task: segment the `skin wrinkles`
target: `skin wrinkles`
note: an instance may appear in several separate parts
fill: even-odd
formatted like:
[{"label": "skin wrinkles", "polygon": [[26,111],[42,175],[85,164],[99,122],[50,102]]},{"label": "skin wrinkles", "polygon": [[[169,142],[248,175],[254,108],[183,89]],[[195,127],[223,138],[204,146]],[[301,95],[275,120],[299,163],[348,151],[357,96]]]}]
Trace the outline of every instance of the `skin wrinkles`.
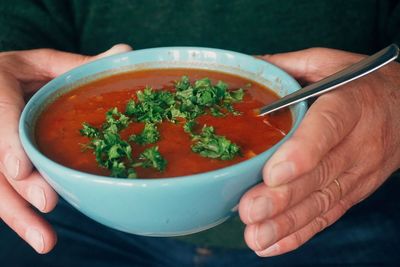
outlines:
[{"label": "skin wrinkles", "polygon": [[[376,72],[319,97],[312,105],[298,130],[272,157],[267,163],[263,171],[264,181],[247,192],[243,197],[239,206],[239,213],[247,214],[247,218],[241,217],[246,226],[245,235],[246,243],[260,256],[271,256],[278,255],[294,250],[309,240],[313,236],[339,219],[348,209],[366,198],[382,185],[390,174],[400,167],[399,131],[400,123],[396,117],[400,114],[399,91],[400,79],[398,75],[400,71],[400,63],[393,62]],[[306,83],[314,82],[360,60],[363,56],[336,50],[319,48],[267,56],[264,59],[283,68],[297,79]],[[271,200],[271,209],[277,213],[260,210],[255,204],[248,211],[250,199],[267,195]],[[289,177],[276,177],[272,174],[276,165],[283,162],[292,162],[294,173]],[[280,204],[277,197],[272,192],[285,192],[279,198],[284,204]],[[265,238],[265,232],[276,238],[270,241]],[[297,181],[310,191],[306,191],[297,185]],[[254,214],[251,210],[257,211],[256,220],[250,217]],[[330,63],[320,60],[323,58],[331,58]],[[340,183],[340,190],[334,181],[335,179]]]},{"label": "skin wrinkles", "polygon": [[[342,87],[318,98],[310,108],[305,118],[293,137],[280,147],[267,163],[263,171],[264,180],[246,193],[240,201],[239,214],[246,226],[244,235],[247,243],[259,256],[270,256],[279,255],[294,250],[306,242],[316,234],[335,222],[351,207],[374,192],[400,164],[400,122],[397,118],[400,113],[400,76],[400,64],[394,62],[376,72]],[[4,161],[6,154],[11,151],[21,163],[17,180],[0,173],[0,195],[8,201],[0,201],[0,216],[15,232],[29,243],[40,253],[47,253],[53,248],[57,240],[56,236],[50,225],[46,222],[32,209],[31,204],[41,202],[29,201],[29,187],[38,186],[43,190],[45,197],[44,213],[53,209],[57,201],[57,195],[37,172],[32,172],[31,165],[19,144],[16,127],[25,96],[37,89],[39,84],[70,69],[95,58],[130,50],[128,46],[117,46],[107,52],[91,58],[84,56],[56,51],[50,49],[0,53],[0,102],[15,106],[0,113],[0,120],[11,127],[0,128],[0,140],[8,140],[11,146],[1,145],[0,150],[1,172],[6,174]],[[316,48],[299,51],[266,56],[262,58],[284,69],[298,80],[307,84],[321,79],[361,59],[361,55],[331,49]],[[274,182],[270,180],[279,163],[288,163],[293,167],[288,177],[275,176]],[[269,204],[264,201],[253,201],[264,196]],[[335,178],[339,181],[341,192],[334,182]]]}]

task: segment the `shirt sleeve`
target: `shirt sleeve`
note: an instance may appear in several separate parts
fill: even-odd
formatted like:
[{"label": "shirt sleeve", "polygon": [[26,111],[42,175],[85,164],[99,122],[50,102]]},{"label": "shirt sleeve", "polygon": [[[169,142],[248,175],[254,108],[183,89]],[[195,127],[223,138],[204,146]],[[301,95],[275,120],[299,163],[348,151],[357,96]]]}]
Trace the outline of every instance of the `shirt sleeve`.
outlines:
[{"label": "shirt sleeve", "polygon": [[15,0],[11,1],[0,1],[0,51],[18,50],[40,48],[53,48],[66,51],[76,51],[77,49],[75,34],[74,19],[71,6],[69,1],[59,0],[55,1],[51,0]]}]

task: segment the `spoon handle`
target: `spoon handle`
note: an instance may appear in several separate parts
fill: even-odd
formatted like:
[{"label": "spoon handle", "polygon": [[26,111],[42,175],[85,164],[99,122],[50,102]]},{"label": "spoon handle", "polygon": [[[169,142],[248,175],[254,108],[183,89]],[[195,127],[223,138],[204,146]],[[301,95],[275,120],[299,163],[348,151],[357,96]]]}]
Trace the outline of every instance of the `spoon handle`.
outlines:
[{"label": "spoon handle", "polygon": [[317,82],[302,88],[274,102],[263,107],[258,110],[258,117],[272,112],[282,108],[318,95],[322,94],[370,73],[378,69],[397,58],[399,54],[399,47],[395,44],[391,44],[391,45],[351,66],[340,71]]}]

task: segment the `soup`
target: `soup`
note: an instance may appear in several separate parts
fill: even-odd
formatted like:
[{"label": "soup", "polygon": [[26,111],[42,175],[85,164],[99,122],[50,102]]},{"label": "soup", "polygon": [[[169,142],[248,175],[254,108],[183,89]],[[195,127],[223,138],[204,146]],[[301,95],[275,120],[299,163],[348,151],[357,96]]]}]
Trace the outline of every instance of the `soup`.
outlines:
[{"label": "soup", "polygon": [[[239,76],[215,71],[195,69],[153,69],[121,73],[102,78],[77,87],[59,97],[45,108],[37,121],[35,135],[38,146],[41,152],[51,159],[67,167],[90,173],[109,176],[112,168],[111,176],[125,177],[134,172],[132,177],[147,178],[158,178],[182,176],[205,172],[229,166],[250,158],[266,150],[282,139],[291,128],[292,120],[289,110],[280,111],[266,117],[257,117],[253,110],[279,98],[276,94],[263,85]],[[177,101],[163,118],[159,119],[152,110],[151,116],[140,111],[139,107],[141,99],[152,98],[151,94],[163,93],[159,98],[171,97]],[[125,158],[121,158],[119,163],[103,158],[107,156],[117,158],[111,148],[102,154],[98,152],[98,140],[106,137],[111,124],[119,130],[114,134],[122,140],[118,150],[126,152]],[[214,101],[202,88],[204,83],[213,85],[212,89],[225,90],[219,104]],[[155,153],[163,158],[159,167],[143,161],[147,152]],[[199,106],[185,105],[186,101],[193,101],[193,96],[186,97],[188,92],[192,93],[192,86],[200,97],[195,101]],[[123,165],[125,172],[118,173],[115,168],[119,164]],[[214,144],[220,144],[223,151],[216,152]],[[122,127],[118,128],[122,119],[127,123]],[[154,129],[155,135],[148,134],[148,129]],[[104,168],[113,162],[115,166]],[[199,103],[202,98],[209,102]],[[148,107],[146,102],[140,108]],[[188,77],[189,82],[182,77]]]}]

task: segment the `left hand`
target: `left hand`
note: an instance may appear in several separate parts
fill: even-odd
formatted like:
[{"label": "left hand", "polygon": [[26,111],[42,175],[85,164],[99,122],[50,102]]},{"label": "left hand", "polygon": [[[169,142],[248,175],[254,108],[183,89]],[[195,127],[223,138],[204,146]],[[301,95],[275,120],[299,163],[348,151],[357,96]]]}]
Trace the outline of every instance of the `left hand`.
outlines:
[{"label": "left hand", "polygon": [[[339,219],[348,209],[373,193],[400,165],[400,64],[394,62],[371,74],[319,97],[310,108],[300,126],[291,138],[278,149],[265,166],[263,172],[263,182],[248,191],[241,199],[239,209],[241,219],[246,224],[245,237],[247,245],[260,256],[274,256],[294,250],[306,242],[315,235]],[[362,59],[361,55],[330,49],[315,48],[295,52],[265,56],[264,59],[279,66],[299,80],[306,83],[313,83]]]},{"label": "left hand", "polygon": [[33,207],[44,213],[50,212],[56,205],[58,197],[53,189],[37,171],[33,169],[32,164],[21,146],[18,131],[18,123],[24,104],[24,100],[34,93],[38,88],[51,79],[77,66],[99,58],[132,50],[129,46],[123,44],[115,46],[109,50],[93,57],[57,51],[50,49],[40,49],[21,51],[0,52],[0,120],[2,127],[0,127],[0,220],[4,222],[39,253],[43,254],[52,250],[56,243],[57,237],[53,228]]}]

